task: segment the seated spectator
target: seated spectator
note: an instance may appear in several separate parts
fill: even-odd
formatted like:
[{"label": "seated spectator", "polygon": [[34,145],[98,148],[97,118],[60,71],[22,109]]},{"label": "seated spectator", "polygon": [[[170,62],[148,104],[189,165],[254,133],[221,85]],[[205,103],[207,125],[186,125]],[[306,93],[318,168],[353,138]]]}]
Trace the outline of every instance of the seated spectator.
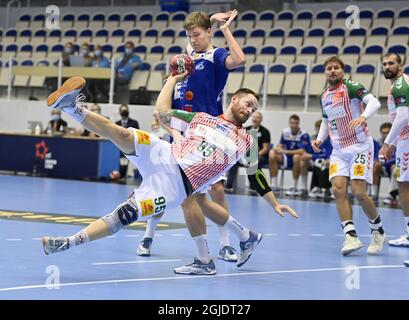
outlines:
[{"label": "seated spectator", "polygon": [[[320,152],[314,152],[312,155],[312,177],[310,190],[309,197],[314,198],[329,198],[331,195],[330,187],[331,189],[331,184],[329,180],[329,167],[330,163],[329,159],[332,152],[332,147],[329,136],[320,146],[321,150]],[[310,138],[313,142],[317,137],[322,120],[317,120],[315,123],[315,129],[316,133]]]},{"label": "seated spectator", "polygon": [[51,112],[51,119],[48,124],[45,130],[44,131],[45,134],[54,135],[63,135],[66,131],[67,126],[67,122],[62,119],[61,116],[61,111],[58,109],[52,109]]},{"label": "seated spectator", "polygon": [[83,67],[91,67],[93,62],[93,56],[92,56],[90,47],[88,43],[83,43],[80,49],[79,55],[84,58],[83,63]]},{"label": "seated spectator", "polygon": [[[107,103],[109,98],[108,94],[109,90],[109,79],[89,79],[87,80],[89,92],[92,98],[92,101],[98,103]],[[96,45],[94,52],[94,57],[92,61],[92,67],[99,68],[110,68],[110,61],[104,56],[101,45]]]},{"label": "seated spectator", "polygon": [[115,69],[116,73],[115,86],[116,86],[115,91],[116,92],[115,97],[116,103],[129,104],[129,95],[130,95],[128,86],[135,70],[139,67],[142,61],[140,57],[134,53],[134,45],[132,41],[125,42],[125,50],[122,58],[116,61],[115,62]]},{"label": "seated spectator", "polygon": [[[248,131],[252,130],[257,130],[258,144],[258,168],[260,169],[266,165],[268,165],[268,153],[270,149],[270,145],[271,141],[270,137],[270,133],[268,129],[261,125],[263,119],[262,112],[256,111],[252,117],[252,125],[245,128]],[[234,181],[236,178],[239,166],[239,163],[237,163],[228,171],[228,177],[225,188],[226,192],[233,192]],[[250,187],[251,193],[256,193],[256,186],[254,186],[254,179],[249,179],[250,183]]]},{"label": "seated spectator", "polygon": [[[283,130],[279,144],[269,152],[269,163],[271,183],[271,187],[274,192],[278,192],[281,191],[278,185],[278,168],[292,169],[293,175],[293,186],[285,194],[289,196],[302,196],[304,197],[308,195],[307,186],[308,169],[312,155],[312,149],[310,143],[310,138],[308,134],[300,128],[300,120],[299,116],[294,114],[289,119],[289,123],[290,127]],[[302,189],[298,191],[298,180],[301,172],[302,185]]]},{"label": "seated spectator", "polygon": [[[134,128],[139,129],[139,122],[129,117],[129,109],[128,105],[124,104],[119,107],[119,113],[121,117],[121,120],[116,121],[116,124],[125,128],[130,128],[130,127]],[[126,176],[127,171],[128,167],[128,159],[121,152],[120,165],[120,169],[119,171],[120,175],[120,179],[124,179]]]},{"label": "seated spectator", "polygon": [[[75,54],[75,48],[73,43],[71,42],[67,42],[64,47],[64,51],[62,53],[62,62],[64,66],[70,66],[70,60],[69,58],[70,56]],[[58,65],[58,61],[57,62],[56,60],[55,65]]]},{"label": "seated spectator", "polygon": [[383,203],[389,205],[396,205],[397,202],[398,188],[396,173],[396,168],[395,157],[387,161],[383,161],[382,159],[379,159],[379,151],[385,140],[392,126],[392,124],[388,122],[381,124],[380,129],[381,137],[378,143],[374,138],[374,153],[373,176],[373,183],[371,187],[371,195],[375,202],[379,199],[379,191],[380,187],[381,177],[388,177],[390,178],[388,190],[388,195],[386,199],[384,199]]}]

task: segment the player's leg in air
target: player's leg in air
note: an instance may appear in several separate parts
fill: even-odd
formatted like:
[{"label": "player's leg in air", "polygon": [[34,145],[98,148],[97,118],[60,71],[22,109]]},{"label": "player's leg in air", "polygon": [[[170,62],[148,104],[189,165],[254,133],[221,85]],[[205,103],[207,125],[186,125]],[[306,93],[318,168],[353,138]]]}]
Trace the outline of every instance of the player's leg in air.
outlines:
[{"label": "player's leg in air", "polygon": [[79,122],[89,131],[109,139],[114,143],[140,168],[141,174],[147,178],[133,196],[115,208],[112,212],[97,220],[79,232],[72,236],[60,238],[44,237],[42,243],[46,254],[54,253],[66,250],[73,246],[102,238],[117,232],[122,228],[138,220],[145,220],[154,214],[162,214],[167,204],[170,208],[175,207],[181,203],[186,194],[179,166],[171,161],[161,161],[157,163],[152,163],[149,156],[153,149],[165,156],[170,156],[170,145],[156,137],[144,131],[133,129],[125,129],[116,125],[104,117],[96,113],[87,110],[78,103],[78,95],[85,83],[85,79],[78,77],[71,77],[59,89],[50,95],[47,102],[50,107],[59,109],[70,115]]}]

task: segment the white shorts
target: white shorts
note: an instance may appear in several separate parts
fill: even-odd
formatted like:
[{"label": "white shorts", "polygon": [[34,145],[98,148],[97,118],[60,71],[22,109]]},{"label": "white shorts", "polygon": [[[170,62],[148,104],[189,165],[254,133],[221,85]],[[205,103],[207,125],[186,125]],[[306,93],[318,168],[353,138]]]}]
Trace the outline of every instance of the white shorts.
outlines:
[{"label": "white shorts", "polygon": [[224,173],[210,186],[206,189],[203,190],[197,193],[204,194],[208,192],[211,191],[213,185],[217,184],[217,183],[221,182],[225,183],[227,180],[227,172]]},{"label": "white shorts", "polygon": [[397,145],[396,154],[396,160],[397,172],[396,170],[397,177],[397,181],[400,182],[409,182],[409,139],[400,140],[399,138]]},{"label": "white shorts", "polygon": [[171,153],[171,145],[167,142],[160,139],[154,135],[141,130],[131,128],[127,129],[134,132],[135,155],[125,155],[131,162],[136,165],[143,179],[141,186],[135,190],[133,195],[138,207],[138,221],[144,221],[150,218],[154,215],[161,213],[168,209],[176,208],[182,203],[187,196],[179,166],[175,160]]},{"label": "white shorts", "polygon": [[373,176],[372,167],[373,169],[374,146],[372,138],[368,138],[366,142],[354,145],[341,149],[333,149],[330,159],[329,179],[338,176],[344,176],[348,177],[352,180],[365,180],[368,184],[372,184]]}]

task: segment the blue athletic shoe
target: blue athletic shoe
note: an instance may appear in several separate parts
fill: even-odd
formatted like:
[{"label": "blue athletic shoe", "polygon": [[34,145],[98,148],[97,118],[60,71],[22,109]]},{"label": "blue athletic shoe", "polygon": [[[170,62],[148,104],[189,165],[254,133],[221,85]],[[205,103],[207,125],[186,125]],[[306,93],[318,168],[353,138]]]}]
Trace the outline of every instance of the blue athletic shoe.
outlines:
[{"label": "blue athletic shoe", "polygon": [[80,91],[85,85],[86,82],[84,78],[80,77],[72,77],[66,80],[62,86],[48,96],[47,103],[49,107],[63,110],[65,108],[74,106],[78,95]]},{"label": "blue athletic shoe", "polygon": [[237,263],[236,267],[240,267],[246,263],[252,254],[256,246],[258,245],[262,238],[262,234],[260,233],[256,233],[252,231],[250,231],[250,236],[248,240],[240,242],[240,250],[241,248],[240,256]]},{"label": "blue athletic shoe", "polygon": [[216,274],[215,264],[214,263],[212,259],[208,264],[205,264],[198,259],[199,258],[194,258],[194,262],[185,266],[179,267],[174,269],[174,273],[178,274],[193,275],[212,275]]},{"label": "blue athletic shoe", "polygon": [[59,237],[61,238],[53,237],[43,237],[41,241],[42,241],[43,248],[46,255],[52,254],[63,251],[68,250],[70,247],[69,239],[67,238]]}]

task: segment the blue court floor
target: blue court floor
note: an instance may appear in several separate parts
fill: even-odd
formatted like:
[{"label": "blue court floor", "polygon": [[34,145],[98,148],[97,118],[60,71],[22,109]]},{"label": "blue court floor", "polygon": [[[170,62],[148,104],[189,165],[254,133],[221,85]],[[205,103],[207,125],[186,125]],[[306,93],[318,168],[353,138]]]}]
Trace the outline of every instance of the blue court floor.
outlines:
[{"label": "blue court floor", "polygon": [[[344,239],[334,204],[285,199],[281,202],[294,206],[300,216],[299,220],[288,216],[281,218],[260,198],[240,195],[227,195],[232,215],[249,228],[265,234],[251,259],[240,269],[233,264],[217,260],[218,245],[218,230],[212,222],[208,221],[208,242],[218,270],[217,276],[182,276],[173,274],[173,268],[191,262],[195,254],[195,247],[183,223],[183,215],[180,208],[166,213],[153,244],[153,256],[144,258],[136,255],[136,249],[143,233],[143,225],[130,229],[122,230],[113,236],[49,256],[44,254],[39,238],[46,235],[67,236],[77,232],[87,223],[111,211],[132,192],[133,187],[124,185],[1,175],[0,180],[0,299],[168,299],[172,300],[219,299],[231,300],[242,299],[409,299],[409,269],[403,266],[402,261],[409,259],[409,249],[386,247],[380,256],[368,256],[365,248],[345,258],[339,253]],[[398,236],[405,230],[401,210],[380,208],[385,229],[391,237]],[[354,206],[356,227],[362,241],[368,245],[370,231],[366,218],[359,207]],[[238,249],[238,240],[231,234],[231,243]]]}]

